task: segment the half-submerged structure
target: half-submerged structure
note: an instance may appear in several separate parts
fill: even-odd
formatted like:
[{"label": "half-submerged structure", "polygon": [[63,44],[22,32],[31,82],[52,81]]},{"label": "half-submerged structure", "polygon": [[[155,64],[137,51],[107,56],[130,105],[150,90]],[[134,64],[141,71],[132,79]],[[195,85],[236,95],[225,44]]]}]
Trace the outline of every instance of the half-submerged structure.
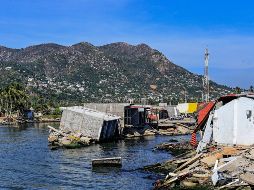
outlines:
[{"label": "half-submerged structure", "polygon": [[80,133],[84,136],[86,136],[93,139],[97,141],[105,141],[110,140],[116,138],[120,136],[121,129],[120,122],[120,117],[118,116],[109,114],[102,112],[97,111],[83,107],[79,106],[74,106],[76,107],[68,107],[63,109],[63,111],[60,126],[60,130],[63,131],[69,131],[73,133]]}]

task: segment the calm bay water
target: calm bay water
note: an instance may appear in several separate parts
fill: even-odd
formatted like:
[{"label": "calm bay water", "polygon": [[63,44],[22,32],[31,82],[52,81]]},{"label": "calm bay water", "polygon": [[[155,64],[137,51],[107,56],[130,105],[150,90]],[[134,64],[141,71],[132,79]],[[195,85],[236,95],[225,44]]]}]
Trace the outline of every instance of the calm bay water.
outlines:
[{"label": "calm bay water", "polygon": [[[27,124],[21,128],[7,127],[0,126],[0,189],[104,189],[137,189],[141,190],[152,189],[152,183],[161,176],[137,169],[147,165],[164,161],[171,158],[171,155],[165,152],[157,151],[153,151],[154,146],[160,143],[167,141],[175,137],[161,136],[127,140],[111,143],[98,144],[78,149],[66,149],[50,150],[47,143],[48,130],[45,124]],[[107,157],[113,157],[118,156],[123,157],[123,164],[122,168],[108,168],[92,169],[91,164],[91,159]],[[176,137],[179,138],[187,138],[185,137]]]}]

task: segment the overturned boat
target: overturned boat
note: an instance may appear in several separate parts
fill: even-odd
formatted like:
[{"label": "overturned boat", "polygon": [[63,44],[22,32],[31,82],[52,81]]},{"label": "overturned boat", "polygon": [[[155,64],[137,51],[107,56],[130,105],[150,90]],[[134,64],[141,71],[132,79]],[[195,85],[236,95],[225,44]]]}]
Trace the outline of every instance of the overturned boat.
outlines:
[{"label": "overturned boat", "polygon": [[63,109],[63,111],[60,124],[60,129],[61,131],[65,131],[73,133],[80,133],[84,136],[90,137],[96,141],[106,141],[114,139],[119,137],[120,135],[121,128],[120,121],[120,117],[118,116],[102,112],[79,106],[74,106],[76,107],[67,107]]}]

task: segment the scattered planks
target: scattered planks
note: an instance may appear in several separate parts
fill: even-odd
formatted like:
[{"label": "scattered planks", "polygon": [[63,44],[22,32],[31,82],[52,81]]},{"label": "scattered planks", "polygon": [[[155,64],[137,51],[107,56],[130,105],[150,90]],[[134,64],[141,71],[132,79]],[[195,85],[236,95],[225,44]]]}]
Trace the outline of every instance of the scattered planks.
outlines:
[{"label": "scattered planks", "polygon": [[58,130],[51,126],[47,126],[48,128],[58,133],[63,136],[65,136],[65,133],[64,133],[59,130]]},{"label": "scattered planks", "polygon": [[228,146],[213,146],[208,147],[203,153],[197,154],[193,157],[188,159],[185,157],[179,157],[175,162],[179,167],[174,170],[175,171],[169,173],[159,186],[156,186],[157,189],[169,189],[176,186],[187,188],[201,185],[202,188],[211,187],[212,185],[217,186],[218,189],[235,189],[239,187],[243,188],[246,187],[249,189],[254,185],[254,166],[253,162],[254,158],[254,146],[236,146],[232,147]]},{"label": "scattered planks", "polygon": [[93,159],[92,162],[92,166],[95,167],[121,167],[122,165],[122,158],[120,157],[111,157],[113,158],[109,158]]},{"label": "scattered planks", "polygon": [[[162,187],[168,188],[171,184],[181,179],[188,177],[193,176],[193,171],[192,169],[196,167],[199,163],[199,159],[202,157],[203,153],[199,153],[201,154],[197,154],[192,158],[179,160],[177,161],[184,164],[181,165],[171,173],[170,173],[166,176],[165,181],[162,185]],[[196,172],[194,177],[199,178],[208,178],[208,175],[206,174],[196,174]],[[186,183],[189,183],[189,181],[186,181]],[[196,183],[195,184],[196,186]]]},{"label": "scattered planks", "polygon": [[199,153],[201,154],[198,154],[194,157],[190,159],[175,170],[174,172],[177,172],[184,169],[185,168],[190,165],[197,161],[203,154],[204,153]]}]

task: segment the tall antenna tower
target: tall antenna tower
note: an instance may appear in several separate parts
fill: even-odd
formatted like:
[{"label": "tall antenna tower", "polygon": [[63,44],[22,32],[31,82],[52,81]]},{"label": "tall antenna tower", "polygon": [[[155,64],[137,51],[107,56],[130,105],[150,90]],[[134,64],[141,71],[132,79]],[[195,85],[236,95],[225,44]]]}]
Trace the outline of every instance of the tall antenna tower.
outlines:
[{"label": "tall antenna tower", "polygon": [[209,101],[209,83],[208,70],[208,66],[209,56],[208,49],[206,49],[205,52],[205,61],[204,76],[203,83],[203,87],[204,101],[207,102]]}]

